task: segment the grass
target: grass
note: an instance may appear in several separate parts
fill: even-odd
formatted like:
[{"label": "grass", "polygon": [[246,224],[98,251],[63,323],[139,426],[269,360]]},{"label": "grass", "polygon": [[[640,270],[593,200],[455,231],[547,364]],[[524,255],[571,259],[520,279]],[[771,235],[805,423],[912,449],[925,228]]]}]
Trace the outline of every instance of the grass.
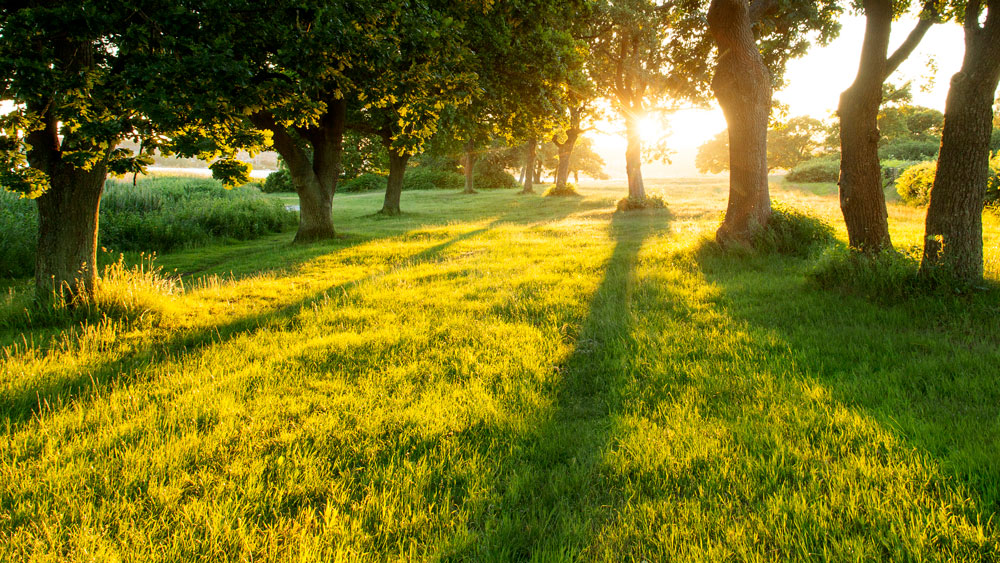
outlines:
[{"label": "grass", "polygon": [[[546,198],[495,192],[471,196],[434,192],[406,193],[401,219],[375,217],[381,194],[337,196],[336,223],[344,238],[307,246],[289,246],[287,234],[163,255],[158,262],[186,288],[156,322],[139,324],[106,317],[52,331],[0,332],[0,560],[513,560],[999,560],[1000,404],[999,294],[917,297],[884,304],[818,288],[808,280],[816,260],[777,254],[727,254],[706,243],[725,205],[723,181],[652,183],[670,209],[614,213],[622,188],[581,188],[582,198]],[[843,238],[836,200],[776,184],[777,198],[833,222]],[[894,239],[904,248],[920,241],[920,209],[890,205]],[[988,277],[1000,282],[1000,221],[987,216]]]}]

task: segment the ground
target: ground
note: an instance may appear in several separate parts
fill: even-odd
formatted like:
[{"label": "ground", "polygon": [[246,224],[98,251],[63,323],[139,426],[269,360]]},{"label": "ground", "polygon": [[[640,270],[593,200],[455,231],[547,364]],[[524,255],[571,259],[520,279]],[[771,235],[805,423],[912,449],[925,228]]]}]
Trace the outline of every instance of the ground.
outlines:
[{"label": "ground", "polygon": [[[624,189],[613,182],[583,188],[581,198],[547,198],[501,193],[404,192],[402,218],[377,217],[381,194],[337,196],[335,222],[343,237],[327,243],[292,247],[290,232],[252,242],[162,255],[163,271],[182,275],[184,289],[161,298],[143,319],[0,331],[0,560],[147,561],[463,559],[476,560],[1000,560],[1000,376],[1000,299],[996,292],[911,298],[887,303],[816,287],[807,277],[817,259],[724,254],[708,242],[726,204],[724,180],[651,182],[670,209],[626,214],[612,212]],[[835,195],[776,182],[775,197],[840,224]],[[919,244],[924,211],[892,204],[890,222],[899,247]],[[1000,282],[1000,221],[987,216],[988,278]]]}]

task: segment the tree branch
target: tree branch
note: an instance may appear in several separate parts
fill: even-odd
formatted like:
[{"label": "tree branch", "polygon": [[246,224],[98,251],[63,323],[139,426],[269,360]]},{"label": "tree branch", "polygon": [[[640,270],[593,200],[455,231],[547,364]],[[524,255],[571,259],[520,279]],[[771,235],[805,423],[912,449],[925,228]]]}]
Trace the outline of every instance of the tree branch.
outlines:
[{"label": "tree branch", "polygon": [[904,61],[910,56],[932,25],[937,24],[937,14],[932,3],[928,3],[929,7],[922,15],[928,16],[920,19],[914,28],[904,41],[886,61],[885,72],[885,78],[888,78],[900,65]]}]

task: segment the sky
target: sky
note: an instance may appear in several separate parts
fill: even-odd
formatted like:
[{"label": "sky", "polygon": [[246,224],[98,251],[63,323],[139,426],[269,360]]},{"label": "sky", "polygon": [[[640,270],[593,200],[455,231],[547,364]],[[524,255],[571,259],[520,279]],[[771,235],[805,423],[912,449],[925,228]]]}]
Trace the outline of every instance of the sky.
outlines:
[{"label": "sky", "polygon": [[[789,116],[807,115],[827,120],[835,110],[841,92],[850,86],[857,72],[864,32],[864,17],[844,15],[840,37],[824,47],[814,46],[805,57],[790,62],[786,72],[786,88],[775,93],[775,98],[789,107]],[[953,23],[934,25],[915,51],[888,80],[897,84],[912,80],[914,103],[943,111],[950,77],[959,70],[964,52],[963,33],[960,25]],[[676,153],[671,157],[672,164],[643,163],[643,176],[647,178],[694,176],[698,174],[693,162],[699,146],[726,128],[723,115],[717,104],[706,110],[683,110],[673,115],[668,144]],[[594,148],[607,162],[605,170],[614,180],[625,177],[623,126],[618,122],[602,122],[597,125],[600,132],[589,133],[594,139]],[[911,18],[894,23],[889,52],[903,41],[917,21]],[[665,133],[654,119],[644,126],[644,135],[651,139],[662,137]]]}]

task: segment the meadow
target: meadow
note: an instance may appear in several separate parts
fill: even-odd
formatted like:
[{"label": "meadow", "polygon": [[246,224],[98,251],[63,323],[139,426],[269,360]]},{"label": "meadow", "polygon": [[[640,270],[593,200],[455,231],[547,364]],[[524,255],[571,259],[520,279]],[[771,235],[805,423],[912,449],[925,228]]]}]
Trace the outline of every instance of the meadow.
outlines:
[{"label": "meadow", "polygon": [[[613,211],[625,188],[613,181],[581,187],[583,197],[547,198],[495,191],[471,195],[426,190],[403,193],[403,217],[380,217],[381,193],[337,195],[334,211],[339,240],[292,246],[290,232],[166,253],[138,278],[146,288],[130,314],[11,321],[0,328],[0,561],[136,561],[387,560],[1000,561],[1000,290],[1000,218],[985,214],[988,288],[969,293],[940,290],[881,299],[861,289],[822,287],[812,274],[836,248],[805,255],[722,251],[710,240],[727,200],[725,179],[649,181],[668,203],[668,209],[623,213]],[[829,221],[844,240],[836,195],[825,186],[798,186],[775,179],[773,197]],[[890,204],[890,224],[896,246],[913,253],[923,235],[923,209]],[[12,281],[0,306],[10,318],[29,282]]]}]

